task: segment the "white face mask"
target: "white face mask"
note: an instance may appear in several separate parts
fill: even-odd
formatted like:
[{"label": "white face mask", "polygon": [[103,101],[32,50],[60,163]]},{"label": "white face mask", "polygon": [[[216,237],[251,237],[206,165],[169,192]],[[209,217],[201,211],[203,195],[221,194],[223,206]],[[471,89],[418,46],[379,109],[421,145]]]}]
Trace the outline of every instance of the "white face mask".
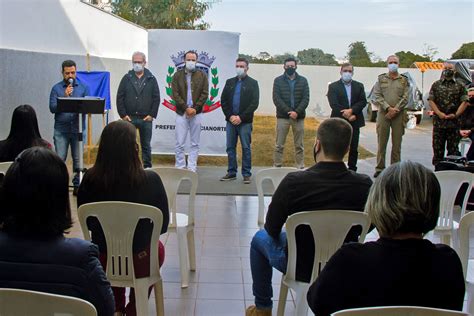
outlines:
[{"label": "white face mask", "polygon": [[390,72],[394,73],[398,71],[398,64],[388,64],[388,68],[389,72]]},{"label": "white face mask", "polygon": [[133,70],[138,73],[143,71],[144,67],[144,65],[139,63],[133,63]]},{"label": "white face mask", "polygon": [[352,79],[352,73],[348,72],[342,72],[342,75],[341,76],[343,81],[346,82],[350,82]]},{"label": "white face mask", "polygon": [[236,67],[236,75],[240,78],[244,77],[245,75],[245,70],[244,68]]},{"label": "white face mask", "polygon": [[185,64],[186,70],[190,71],[194,71],[196,68],[196,62],[194,61],[186,61]]}]

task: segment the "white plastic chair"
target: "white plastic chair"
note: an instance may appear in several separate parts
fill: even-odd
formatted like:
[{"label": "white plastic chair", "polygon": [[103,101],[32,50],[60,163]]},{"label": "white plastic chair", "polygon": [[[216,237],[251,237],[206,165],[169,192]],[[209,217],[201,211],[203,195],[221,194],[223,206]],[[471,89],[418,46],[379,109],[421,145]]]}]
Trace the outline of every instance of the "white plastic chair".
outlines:
[{"label": "white plastic chair", "polygon": [[[159,167],[151,169],[159,174],[164,185],[168,198],[170,217],[170,222],[168,231],[176,231],[177,235],[179,255],[181,280],[181,287],[186,289],[189,285],[189,271],[196,271],[194,228],[194,223],[195,200],[198,183],[198,175],[193,171],[171,167]],[[188,202],[188,210],[187,214],[178,212],[177,207],[177,196],[180,183],[186,180],[190,180],[191,186]]]},{"label": "white plastic chair", "polygon": [[46,316],[56,315],[67,316],[98,316],[95,308],[91,303],[81,299],[73,297],[34,291],[18,289],[0,288],[0,315],[11,316],[23,316],[27,315]]},{"label": "white plastic chair", "polygon": [[[316,279],[320,272],[331,257],[342,245],[348,233],[352,226],[357,225],[362,226],[362,232],[358,242],[363,242],[367,233],[370,223],[367,213],[343,210],[322,210],[318,211],[301,212],[291,215],[286,222],[286,228],[288,247],[288,261],[286,273],[282,278],[277,315],[283,316],[285,308],[288,288],[292,288],[296,293],[296,315],[307,315],[308,311],[308,307],[306,296],[309,287]],[[301,225],[309,225],[312,231],[315,247],[315,255],[313,266],[311,279],[309,283],[298,281],[296,279],[296,257],[297,252],[295,232],[297,227]]]},{"label": "white plastic chair", "polygon": [[461,217],[465,214],[468,198],[471,192],[473,184],[474,176],[472,173],[461,171],[456,171],[451,170],[447,171],[442,171],[434,172],[441,186],[440,211],[438,222],[434,230],[434,234],[438,234],[441,235],[441,242],[454,247],[455,241],[451,242],[451,239],[455,239],[457,230],[459,226],[459,223],[453,220],[453,210],[456,197],[462,185],[467,183],[468,187],[463,198],[463,202],[461,206]]},{"label": "white plastic chair", "polygon": [[259,170],[256,175],[256,185],[257,189],[259,206],[258,213],[258,225],[261,226],[264,224],[264,218],[266,206],[265,205],[264,199],[263,184],[264,180],[270,179],[275,189],[277,188],[283,179],[288,173],[298,171],[299,169],[291,167],[283,167],[279,168],[275,167],[274,168],[270,168]]},{"label": "white plastic chair", "polygon": [[424,307],[402,306],[391,306],[389,307],[376,307],[362,308],[350,309],[336,312],[330,315],[335,316],[456,316],[454,315],[463,316],[469,316],[469,314],[457,311]]},{"label": "white plastic chair", "polygon": [[0,162],[0,174],[6,174],[6,173],[9,168],[13,163],[14,162]]},{"label": "white plastic chair", "polygon": [[[148,316],[148,288],[154,284],[156,310],[158,316],[164,315],[164,307],[163,286],[159,268],[158,245],[162,224],[162,212],[157,208],[152,206],[127,202],[107,201],[85,204],[80,206],[78,210],[78,216],[84,236],[86,240],[91,240],[90,232],[87,226],[87,217],[96,217],[100,223],[105,236],[107,248],[107,260],[106,275],[112,286],[121,287],[133,287],[135,290],[137,315],[142,316]],[[135,278],[133,258],[133,238],[136,227],[140,219],[149,219],[154,223],[150,244],[150,276],[142,278]]]},{"label": "white plastic chair", "polygon": [[[459,226],[459,239],[460,243],[459,252],[458,252],[463,268],[464,277],[465,277],[467,297],[466,305],[464,306],[464,310],[468,312],[472,315],[474,315],[474,260],[469,260],[470,240],[469,236],[470,230],[474,223],[474,212],[470,212],[461,218]],[[469,270],[469,264],[472,267]]]}]

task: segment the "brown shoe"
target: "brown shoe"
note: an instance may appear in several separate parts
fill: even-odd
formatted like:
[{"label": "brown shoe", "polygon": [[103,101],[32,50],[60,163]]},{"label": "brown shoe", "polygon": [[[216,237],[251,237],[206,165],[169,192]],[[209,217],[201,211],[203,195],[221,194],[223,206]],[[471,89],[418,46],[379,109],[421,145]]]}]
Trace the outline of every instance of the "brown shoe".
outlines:
[{"label": "brown shoe", "polygon": [[271,316],[272,314],[272,309],[256,309],[258,308],[254,305],[250,305],[246,310],[246,316]]},{"label": "brown shoe", "polygon": [[251,177],[249,176],[244,176],[243,178],[243,182],[246,184],[250,184],[251,182]]}]

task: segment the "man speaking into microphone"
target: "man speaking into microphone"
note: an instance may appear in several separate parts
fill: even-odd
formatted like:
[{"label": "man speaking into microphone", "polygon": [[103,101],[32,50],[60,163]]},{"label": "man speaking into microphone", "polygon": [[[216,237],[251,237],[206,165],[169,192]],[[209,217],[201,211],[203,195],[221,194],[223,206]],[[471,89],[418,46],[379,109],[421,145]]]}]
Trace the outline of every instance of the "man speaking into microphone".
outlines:
[{"label": "man speaking into microphone", "polygon": [[[75,113],[57,113],[57,101],[58,97],[84,97],[89,95],[88,87],[76,81],[76,63],[71,60],[67,60],[62,63],[62,72],[63,80],[53,86],[50,95],[50,101],[49,105],[51,113],[54,113],[55,122],[54,125],[54,144],[56,153],[66,162],[69,145],[71,148],[71,154],[73,162],[73,169],[75,172],[73,179],[74,190],[72,194],[77,195],[77,191],[79,186],[79,143],[78,135],[79,131],[79,114]],[[82,117],[82,125],[85,129],[85,116]]]}]

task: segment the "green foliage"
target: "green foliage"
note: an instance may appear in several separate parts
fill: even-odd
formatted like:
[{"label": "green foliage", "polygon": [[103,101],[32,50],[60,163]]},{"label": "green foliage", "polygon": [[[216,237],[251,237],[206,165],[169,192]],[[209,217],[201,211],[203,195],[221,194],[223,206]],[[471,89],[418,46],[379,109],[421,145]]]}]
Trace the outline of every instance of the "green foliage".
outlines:
[{"label": "green foliage", "polygon": [[348,59],[350,63],[356,67],[373,67],[373,65],[370,56],[371,58],[371,53],[368,52],[366,47],[365,42],[359,41],[355,42],[354,42],[349,45],[349,50],[347,55],[347,59]]},{"label": "green foliage", "polygon": [[208,29],[210,25],[201,19],[205,13],[211,6],[214,1],[184,0],[116,0],[112,2],[112,12],[127,20],[137,24],[148,29],[193,29],[204,30]]},{"label": "green foliage", "polygon": [[284,62],[287,58],[295,58],[296,60],[296,56],[293,56],[295,55],[289,52],[286,52],[286,53],[279,55],[277,55],[273,56],[273,63],[279,64],[283,64]]},{"label": "green foliage", "polygon": [[474,42],[468,42],[470,43],[466,43],[462,44],[462,46],[452,54],[451,59],[474,59]]},{"label": "green foliage", "polygon": [[431,61],[429,57],[416,54],[410,51],[400,51],[394,54],[399,57],[400,63],[400,67],[405,68],[410,68],[414,62],[427,62]]},{"label": "green foliage", "polygon": [[299,51],[298,50],[297,57],[301,64],[310,65],[338,65],[334,55],[330,54],[324,53],[324,51],[318,48],[312,48]]}]

